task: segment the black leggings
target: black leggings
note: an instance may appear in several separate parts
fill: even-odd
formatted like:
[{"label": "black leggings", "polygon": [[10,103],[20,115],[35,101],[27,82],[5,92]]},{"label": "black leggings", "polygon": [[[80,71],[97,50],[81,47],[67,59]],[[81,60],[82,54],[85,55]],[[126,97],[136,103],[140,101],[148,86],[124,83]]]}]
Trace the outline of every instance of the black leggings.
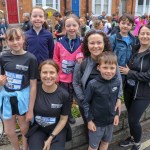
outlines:
[{"label": "black leggings", "polygon": [[149,105],[150,103],[150,101],[148,100],[133,99],[133,91],[132,87],[127,86],[124,91],[125,104],[127,108],[128,114],[128,119],[130,130],[130,135],[134,137],[134,141],[137,143],[139,143],[141,139],[142,131],[142,130],[139,120],[140,122],[140,119],[143,113]]},{"label": "black leggings", "polygon": [[[29,150],[43,150],[45,140],[50,136],[41,130],[39,129],[31,135],[28,140],[29,148]],[[52,141],[50,148],[50,150],[65,150],[66,133],[66,129],[64,128]]]}]

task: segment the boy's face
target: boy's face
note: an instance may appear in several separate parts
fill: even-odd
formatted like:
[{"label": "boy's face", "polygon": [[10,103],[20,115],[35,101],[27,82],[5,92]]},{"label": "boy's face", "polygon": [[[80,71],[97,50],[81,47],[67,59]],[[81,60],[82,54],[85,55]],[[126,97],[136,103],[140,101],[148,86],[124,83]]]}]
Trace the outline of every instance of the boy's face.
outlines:
[{"label": "boy's face", "polygon": [[116,64],[111,64],[102,62],[97,68],[100,72],[103,79],[104,78],[106,80],[110,80],[111,79],[115,76],[116,72]]},{"label": "boy's face", "polygon": [[120,30],[121,33],[124,34],[129,34],[127,33],[131,30],[132,26],[132,22],[131,24],[128,19],[124,20],[121,20],[119,24]]}]

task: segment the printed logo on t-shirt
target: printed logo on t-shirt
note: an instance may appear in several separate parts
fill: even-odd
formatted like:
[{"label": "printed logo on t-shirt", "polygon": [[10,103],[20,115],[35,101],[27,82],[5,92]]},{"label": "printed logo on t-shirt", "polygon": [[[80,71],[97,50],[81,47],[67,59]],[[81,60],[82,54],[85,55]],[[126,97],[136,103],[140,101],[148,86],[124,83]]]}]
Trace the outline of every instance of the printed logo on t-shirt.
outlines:
[{"label": "printed logo on t-shirt", "polygon": [[16,67],[17,70],[20,70],[27,71],[29,67],[28,66],[20,65],[17,64]]},{"label": "printed logo on t-shirt", "polygon": [[23,77],[23,75],[10,72],[6,71],[7,81],[6,86],[8,89],[15,90],[20,90],[21,88]]},{"label": "printed logo on t-shirt", "polygon": [[75,61],[69,60],[62,60],[62,71],[67,74],[72,74],[74,69],[75,63]]},{"label": "printed logo on t-shirt", "polygon": [[51,108],[61,108],[62,106],[62,104],[51,104]]}]

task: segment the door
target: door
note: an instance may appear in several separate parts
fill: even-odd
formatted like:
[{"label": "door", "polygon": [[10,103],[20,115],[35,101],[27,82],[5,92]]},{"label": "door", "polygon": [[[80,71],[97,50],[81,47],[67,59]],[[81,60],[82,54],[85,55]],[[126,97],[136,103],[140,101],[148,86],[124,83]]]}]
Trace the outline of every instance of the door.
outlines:
[{"label": "door", "polygon": [[126,0],[122,0],[122,14],[126,13],[126,4],[127,6],[126,2],[128,2]]},{"label": "door", "polygon": [[79,0],[72,0],[72,12],[78,16],[79,18]]},{"label": "door", "polygon": [[7,4],[7,8],[8,20],[9,24],[13,24],[18,23],[18,11],[17,7],[18,9],[17,4],[17,0],[6,0]]}]

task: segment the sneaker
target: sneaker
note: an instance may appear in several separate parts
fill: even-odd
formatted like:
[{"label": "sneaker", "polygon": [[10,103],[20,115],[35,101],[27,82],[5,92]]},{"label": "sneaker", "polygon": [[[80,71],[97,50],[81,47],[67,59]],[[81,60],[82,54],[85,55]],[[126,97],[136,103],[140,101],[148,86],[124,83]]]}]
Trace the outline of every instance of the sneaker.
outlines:
[{"label": "sneaker", "polygon": [[122,147],[126,147],[134,145],[134,140],[130,137],[129,136],[126,140],[122,141],[121,141],[119,145]]},{"label": "sneaker", "polygon": [[76,122],[75,118],[71,117],[69,117],[68,120],[70,124],[75,124]]},{"label": "sneaker", "polygon": [[131,149],[132,150],[140,150],[141,146],[140,144],[138,145],[133,145]]}]

